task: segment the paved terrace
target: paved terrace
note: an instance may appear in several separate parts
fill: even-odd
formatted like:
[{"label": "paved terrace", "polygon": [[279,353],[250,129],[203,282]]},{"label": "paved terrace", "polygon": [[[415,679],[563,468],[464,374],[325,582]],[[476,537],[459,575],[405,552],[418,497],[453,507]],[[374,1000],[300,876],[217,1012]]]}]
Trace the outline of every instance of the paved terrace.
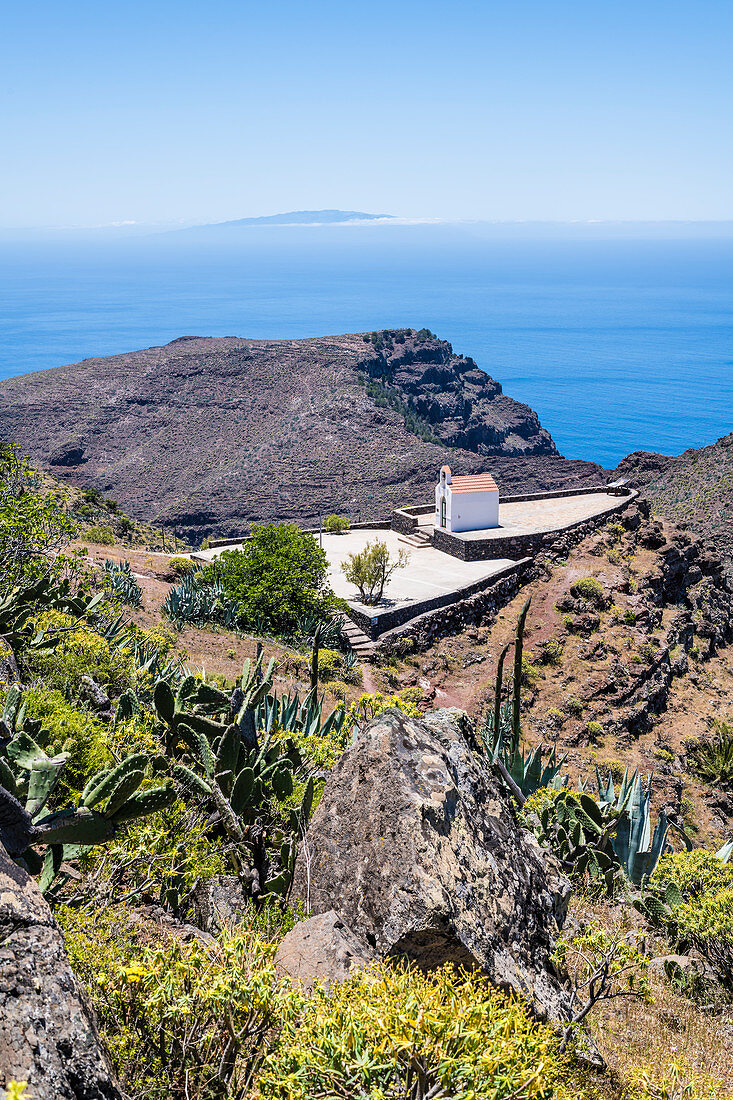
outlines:
[{"label": "paved terrace", "polygon": [[[400,550],[405,550],[409,557],[408,565],[394,573],[385,591],[385,603],[381,604],[380,610],[440,596],[493,575],[512,563],[507,559],[471,562],[465,562],[430,547],[416,549],[406,544],[401,536],[389,529],[357,529],[340,535],[322,534],[322,544],[329,561],[329,581],[336,595],[352,602],[358,602],[358,591],[345,580],[341,567],[348,555],[364,549],[367,542],[378,539],[386,543],[392,556],[396,557]],[[238,549],[233,545],[195,553],[197,559],[213,559],[224,549]]]},{"label": "paved terrace", "polygon": [[[439,606],[455,602],[461,590],[490,581],[496,575],[513,566],[524,552],[466,561],[432,547],[425,539],[425,545],[414,546],[395,530],[377,528],[358,528],[339,535],[323,533],[320,537],[329,562],[329,581],[336,595],[348,601],[361,624],[370,624],[373,638],[396,622],[405,622],[424,610],[426,601],[435,601]],[[453,536],[458,539],[473,542],[490,539],[496,548],[496,541],[559,531],[618,509],[622,500],[603,492],[573,496],[555,497],[501,504],[499,512],[500,527]],[[376,608],[367,608],[359,602],[358,593],[345,579],[342,566],[348,555],[364,549],[367,543],[377,539],[386,542],[391,555],[396,556],[401,549],[407,553],[407,567],[395,571],[385,590],[383,602]],[[212,560],[224,550],[241,548],[241,541],[197,552],[194,558]],[[426,535],[433,534],[433,512],[419,518],[419,533]],[[416,608],[411,616],[408,610],[413,604]],[[513,553],[509,544],[506,551]]]},{"label": "paved terrace", "polygon": [[[499,514],[499,527],[487,530],[461,533],[454,536],[469,541],[477,541],[487,538],[512,538],[525,535],[557,531],[618,508],[621,498],[603,492],[591,494],[507,503],[500,503]],[[433,526],[431,517],[421,517],[420,527],[427,530]]]}]

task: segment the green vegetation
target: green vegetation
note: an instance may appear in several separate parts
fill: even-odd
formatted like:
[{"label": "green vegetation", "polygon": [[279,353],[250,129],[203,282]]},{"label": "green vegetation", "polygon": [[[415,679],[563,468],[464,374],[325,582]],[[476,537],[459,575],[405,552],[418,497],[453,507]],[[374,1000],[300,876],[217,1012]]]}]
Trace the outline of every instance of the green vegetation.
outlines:
[{"label": "green vegetation", "polygon": [[432,423],[423,416],[406,400],[401,391],[380,379],[369,378],[365,379],[365,390],[379,408],[391,408],[402,416],[406,430],[427,442],[431,442],[443,446],[448,446],[434,432]]},{"label": "green vegetation", "polygon": [[323,521],[323,530],[328,533],[341,534],[350,529],[350,522],[348,518],[335,514],[331,514]]},{"label": "green vegetation", "polygon": [[255,528],[241,550],[224,551],[204,575],[220,578],[225,595],[235,603],[246,622],[277,635],[291,634],[296,631],[303,616],[310,615],[320,619],[329,618],[335,598],[327,583],[328,562],[325,553],[313,537],[292,524],[271,524]]},{"label": "green vegetation", "polygon": [[688,743],[686,747],[692,768],[704,781],[728,789],[733,789],[733,727],[728,721],[716,720],[713,727],[713,735]]},{"label": "green vegetation", "polygon": [[[373,1100],[511,1100],[723,1100],[722,1085],[660,1048],[657,1065],[641,1060],[617,1076],[588,1077],[573,1055],[588,1021],[603,1021],[604,1002],[621,998],[658,1018],[670,997],[689,996],[649,964],[648,946],[703,955],[717,979],[706,1006],[733,997],[733,844],[714,852],[670,850],[673,833],[663,812],[653,815],[651,784],[610,759],[596,776],[597,794],[571,789],[565,759],[552,747],[524,742],[522,686],[551,675],[563,645],[552,638],[532,654],[523,647],[530,602],[521,609],[514,639],[512,673],[503,675],[512,646],[501,652],[485,721],[478,730],[485,761],[511,792],[523,824],[558,858],[593,917],[573,917],[555,955],[571,1000],[571,1018],[559,1034],[533,1020],[519,999],[508,1000],[480,975],[443,967],[427,974],[394,959],[373,964],[332,989],[305,989],[275,968],[276,946],[303,913],[288,906],[295,859],[329,771],[364,724],[393,707],[416,719],[426,703],[416,677],[399,695],[370,690],[349,705],[325,706],[322,685],[337,695],[362,679],[355,657],[340,650],[341,623],[317,541],[287,524],[258,528],[245,547],[206,567],[172,556],[169,570],[179,578],[166,605],[171,622],[209,625],[207,643],[234,657],[231,629],[287,639],[291,650],[275,647],[279,673],[294,672],[305,688],[294,695],[279,688],[275,663],[252,658],[234,683],[186,669],[172,627],[144,631],[129,619],[140,588],[125,561],[95,573],[67,549],[75,528],[63,504],[12,451],[6,451],[0,479],[0,634],[2,638],[0,801],[3,839],[13,858],[36,876],[65,933],[70,960],[94,1003],[103,1037],[125,1093],[137,1100],[314,1100],[363,1096]],[[202,924],[202,899],[218,877],[231,885],[241,923],[213,935],[191,934],[190,924]],[[376,597],[395,562],[382,555],[364,593]],[[633,931],[626,910],[632,901],[654,932]],[[550,717],[556,727],[584,706],[572,698]],[[389,683],[394,667],[370,669],[368,682]],[[6,1082],[5,1092],[20,1098],[25,1086]],[[731,736],[723,722],[709,741]]]},{"label": "green vegetation", "polygon": [[113,546],[115,543],[114,533],[110,528],[96,525],[93,525],[84,532],[84,540],[93,544],[103,546]]},{"label": "green vegetation", "polygon": [[601,583],[595,577],[587,577],[579,580],[572,584],[570,591],[572,596],[582,599],[591,604],[598,609],[601,610],[605,608],[607,604],[607,600]]},{"label": "green vegetation", "polygon": [[361,601],[369,606],[375,606],[381,601],[385,586],[395,571],[408,565],[409,555],[401,549],[396,558],[391,557],[386,543],[377,539],[373,543],[367,542],[363,551],[350,554],[343,564],[343,570],[346,580],[357,587]]}]

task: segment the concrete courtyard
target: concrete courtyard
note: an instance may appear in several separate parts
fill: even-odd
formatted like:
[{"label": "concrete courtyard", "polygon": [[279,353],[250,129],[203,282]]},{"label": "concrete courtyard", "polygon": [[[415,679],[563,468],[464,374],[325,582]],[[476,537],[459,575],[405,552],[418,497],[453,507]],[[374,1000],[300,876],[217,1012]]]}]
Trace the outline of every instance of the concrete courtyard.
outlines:
[{"label": "concrete courtyard", "polygon": [[[386,529],[355,529],[340,535],[322,534],[322,544],[329,563],[329,582],[336,595],[351,602],[359,602],[358,591],[346,581],[341,566],[350,554],[363,550],[368,542],[379,540],[387,544],[391,556],[396,557],[400,550],[404,550],[409,558],[407,566],[396,571],[385,589],[384,598],[390,607],[428,599],[445,594],[492,575],[511,563],[508,559],[494,559],[487,561],[465,562],[430,547],[415,548],[406,544],[396,532]],[[211,560],[225,549],[238,549],[234,545],[197,552],[196,558]]]}]

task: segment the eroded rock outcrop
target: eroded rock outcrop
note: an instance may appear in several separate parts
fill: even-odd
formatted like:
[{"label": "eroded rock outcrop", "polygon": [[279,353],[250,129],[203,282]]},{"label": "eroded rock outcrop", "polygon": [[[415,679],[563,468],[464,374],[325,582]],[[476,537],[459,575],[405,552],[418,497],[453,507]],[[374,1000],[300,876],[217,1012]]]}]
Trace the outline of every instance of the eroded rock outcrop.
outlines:
[{"label": "eroded rock outcrop", "polygon": [[33,880],[12,862],[0,845],[0,1086],[12,1080],[27,1082],[32,1100],[121,1100],[121,1095],[101,1047],[90,1010],[69,965],[61,932]]},{"label": "eroded rock outcrop", "polygon": [[437,712],[423,722],[391,709],[368,725],[335,766],[302,848],[296,872],[295,891],[314,915],[336,910],[356,935],[366,940],[381,957],[405,955],[427,970],[448,962],[482,968],[497,985],[525,996],[540,1018],[561,1019],[565,1010],[565,995],[549,961],[555,935],[564,918],[570,887],[551,858],[539,848],[531,834],[519,827],[509,798],[472,749],[453,712]]}]

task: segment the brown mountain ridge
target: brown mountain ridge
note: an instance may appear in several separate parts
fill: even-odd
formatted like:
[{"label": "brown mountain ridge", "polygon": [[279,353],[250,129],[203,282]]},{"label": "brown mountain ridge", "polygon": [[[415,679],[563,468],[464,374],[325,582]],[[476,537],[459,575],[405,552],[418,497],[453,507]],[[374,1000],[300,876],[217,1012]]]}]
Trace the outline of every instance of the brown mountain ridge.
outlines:
[{"label": "brown mountain ridge", "polygon": [[332,511],[368,519],[385,517],[393,505],[430,500],[437,469],[446,461],[463,474],[490,468],[503,491],[530,491],[597,483],[606,473],[593,463],[563,459],[533,410],[503,393],[500,384],[427,330],[402,329],[377,333],[276,341],[183,337],[160,347],[77,363],[0,382],[0,438],[16,440],[37,464],[83,488],[94,488],[114,497],[132,517],[176,527],[194,542],[207,534],[236,535],[253,522],[286,519],[312,523]]}]

